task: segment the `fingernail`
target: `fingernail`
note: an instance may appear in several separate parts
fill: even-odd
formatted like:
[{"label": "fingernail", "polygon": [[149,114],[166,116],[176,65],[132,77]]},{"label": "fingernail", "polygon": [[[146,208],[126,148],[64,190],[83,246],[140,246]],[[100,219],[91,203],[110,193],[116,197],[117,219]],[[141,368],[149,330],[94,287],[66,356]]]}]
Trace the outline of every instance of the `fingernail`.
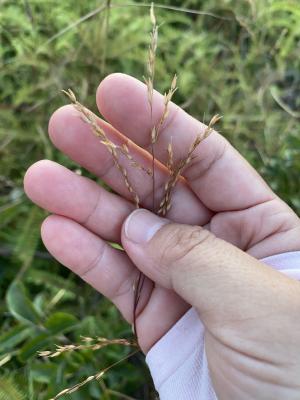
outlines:
[{"label": "fingernail", "polygon": [[148,242],[162,226],[168,223],[168,221],[155,215],[155,214],[143,209],[139,209],[130,214],[125,223],[125,235],[129,240],[138,244],[142,244]]}]

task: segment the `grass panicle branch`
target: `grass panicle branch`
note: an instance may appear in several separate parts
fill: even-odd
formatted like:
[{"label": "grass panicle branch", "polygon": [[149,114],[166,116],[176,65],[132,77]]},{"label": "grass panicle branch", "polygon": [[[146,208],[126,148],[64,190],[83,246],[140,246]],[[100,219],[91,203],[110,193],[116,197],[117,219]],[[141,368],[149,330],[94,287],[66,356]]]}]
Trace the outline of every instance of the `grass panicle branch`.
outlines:
[{"label": "grass panicle branch", "polygon": [[108,149],[111,154],[111,148],[115,149],[125,156],[129,161],[130,165],[138,169],[142,170],[151,176],[152,172],[150,168],[146,168],[141,164],[137,162],[131,154],[129,150],[128,146],[125,142],[120,146],[115,144],[110,140],[108,138],[104,130],[98,125],[96,116],[88,109],[79,102],[78,101],[74,93],[71,89],[66,90],[68,91],[62,90],[62,91],[71,101],[76,110],[82,114],[83,121],[87,123],[91,126],[93,132],[96,137],[100,138],[101,143],[105,145]]},{"label": "grass panicle branch", "polygon": [[126,356],[122,358],[116,362],[105,368],[93,375],[91,375],[82,381],[75,385],[69,388],[67,388],[63,390],[56,395],[51,399],[49,400],[56,400],[62,397],[63,396],[71,394],[75,392],[88,383],[89,383],[96,380],[98,381],[103,378],[104,375],[110,370],[119,364],[123,362],[131,357],[136,354],[139,350],[135,350]]},{"label": "grass panicle branch", "polygon": [[154,8],[154,3],[151,3],[150,12],[150,18],[152,26],[152,30],[150,34],[150,43],[148,53],[147,69],[148,75],[145,79],[146,85],[147,86],[148,100],[151,112],[151,117],[152,119],[153,105],[154,81],[155,76],[155,72],[156,54],[158,43],[158,28],[155,15]]},{"label": "grass panicle branch", "polygon": [[203,133],[198,134],[195,139],[190,148],[186,157],[179,161],[177,165],[173,166],[173,151],[171,145],[168,149],[169,157],[172,161],[169,161],[169,166],[170,176],[168,181],[166,182],[164,196],[160,204],[158,212],[159,215],[165,216],[171,207],[171,196],[172,192],[178,181],[184,169],[189,165],[192,160],[193,153],[202,141],[206,139],[211,133],[215,124],[219,121],[221,117],[219,115],[215,115],[211,120],[206,128]]},{"label": "grass panicle branch", "polygon": [[90,350],[94,351],[99,350],[105,347],[115,345],[121,345],[131,347],[137,347],[137,343],[135,340],[119,339],[110,339],[98,337],[96,338],[83,337],[82,340],[85,343],[77,344],[73,344],[61,346],[56,346],[56,350],[52,352],[53,351],[42,351],[38,353],[40,357],[53,358],[60,356],[64,353],[83,350]]},{"label": "grass panicle branch", "polygon": [[159,121],[157,125],[152,128],[151,137],[151,143],[154,144],[157,142],[159,135],[164,123],[166,120],[169,114],[169,105],[175,92],[177,91],[177,75],[175,74],[172,81],[171,86],[168,92],[164,94],[164,106],[162,114]]},{"label": "grass panicle branch", "polygon": [[134,202],[137,208],[139,208],[139,197],[137,193],[134,189],[129,179],[127,169],[121,165],[119,161],[118,150],[128,158],[135,167],[140,165],[135,161],[133,159],[129,152],[127,145],[123,146],[118,146],[111,141],[107,136],[105,132],[99,125],[97,122],[96,116],[79,102],[78,102],[74,93],[70,88],[68,91],[63,90],[62,92],[70,99],[74,107],[81,115],[84,122],[88,124],[91,128],[95,136],[99,138],[101,143],[106,146],[112,157],[115,165],[122,175],[124,180],[125,185],[131,195]]},{"label": "grass panicle branch", "polygon": [[[158,43],[158,27],[154,9],[154,4],[152,1],[150,9],[150,18],[152,26],[152,30],[150,34],[150,43],[148,51],[147,70],[148,76],[144,79],[146,84],[148,101],[150,109],[150,122],[151,126],[153,126],[153,102],[154,86],[155,72],[156,54]],[[155,156],[154,143],[152,139],[151,140],[152,169],[152,211],[156,210],[155,209]],[[155,127],[153,127],[151,133],[151,137],[155,135]]]}]

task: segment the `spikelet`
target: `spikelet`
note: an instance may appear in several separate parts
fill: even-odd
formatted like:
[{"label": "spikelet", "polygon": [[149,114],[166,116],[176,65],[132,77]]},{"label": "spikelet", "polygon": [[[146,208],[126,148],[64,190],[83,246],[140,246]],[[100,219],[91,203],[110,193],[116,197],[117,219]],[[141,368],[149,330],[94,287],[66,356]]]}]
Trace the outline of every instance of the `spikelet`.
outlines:
[{"label": "spikelet", "polygon": [[172,140],[171,143],[168,144],[167,151],[168,155],[167,168],[170,172],[171,171],[173,170],[174,160],[174,156],[173,151]]}]

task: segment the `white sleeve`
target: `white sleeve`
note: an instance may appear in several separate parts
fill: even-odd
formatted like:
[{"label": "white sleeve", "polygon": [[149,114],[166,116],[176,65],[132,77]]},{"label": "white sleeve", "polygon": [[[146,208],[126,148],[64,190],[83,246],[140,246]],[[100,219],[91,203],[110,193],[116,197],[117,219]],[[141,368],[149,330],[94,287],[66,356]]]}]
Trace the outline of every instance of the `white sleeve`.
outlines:
[{"label": "white sleeve", "polygon": [[[149,367],[156,389],[158,392],[161,400],[217,400],[210,378],[207,361],[205,353],[204,338],[204,327],[198,316],[197,312],[192,308],[150,349],[146,357],[146,361]],[[280,254],[260,260],[292,278],[300,280],[300,251]]]}]

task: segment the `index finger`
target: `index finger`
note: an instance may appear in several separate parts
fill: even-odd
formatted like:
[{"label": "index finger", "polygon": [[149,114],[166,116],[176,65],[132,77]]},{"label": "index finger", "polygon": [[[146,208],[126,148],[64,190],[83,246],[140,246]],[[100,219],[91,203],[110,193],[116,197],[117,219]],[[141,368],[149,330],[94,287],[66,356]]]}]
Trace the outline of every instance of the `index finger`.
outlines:
[{"label": "index finger", "polygon": [[[195,151],[193,160],[183,174],[192,189],[201,201],[210,209],[217,212],[224,211],[245,209],[269,200],[273,199],[275,195],[261,177],[224,137],[214,131]],[[113,126],[140,146],[149,149],[150,147],[150,134],[153,124],[149,115],[150,111],[148,102],[146,85],[130,76],[118,73],[110,75],[100,83],[97,94],[97,102],[100,112]],[[172,142],[175,162],[183,158],[187,155],[190,146],[198,134],[204,131],[205,125],[193,118],[173,103],[171,102],[168,119],[162,130],[155,148],[155,157],[166,164],[167,150],[168,144]],[[154,123],[160,119],[164,107],[162,95],[155,91],[153,101],[153,119]]]}]

